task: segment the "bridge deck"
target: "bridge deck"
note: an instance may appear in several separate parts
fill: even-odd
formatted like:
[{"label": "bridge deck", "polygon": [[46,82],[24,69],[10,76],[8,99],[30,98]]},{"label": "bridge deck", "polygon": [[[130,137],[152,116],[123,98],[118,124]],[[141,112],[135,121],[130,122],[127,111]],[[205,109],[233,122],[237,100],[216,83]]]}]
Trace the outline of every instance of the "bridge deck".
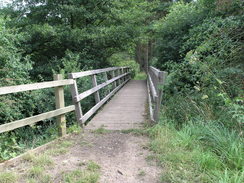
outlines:
[{"label": "bridge deck", "polygon": [[88,124],[85,128],[88,129],[97,129],[101,127],[110,130],[120,130],[136,128],[140,128],[145,120],[146,110],[145,112],[146,107],[147,95],[146,81],[137,80],[130,81],[108,102]]}]

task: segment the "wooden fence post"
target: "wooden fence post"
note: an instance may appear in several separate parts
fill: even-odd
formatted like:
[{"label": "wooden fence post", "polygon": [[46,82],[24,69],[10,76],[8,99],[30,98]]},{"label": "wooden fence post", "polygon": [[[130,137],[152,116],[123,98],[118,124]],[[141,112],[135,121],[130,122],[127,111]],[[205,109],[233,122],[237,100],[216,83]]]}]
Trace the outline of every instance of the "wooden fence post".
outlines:
[{"label": "wooden fence post", "polygon": [[[116,82],[117,81],[113,82],[113,89],[117,88],[116,87]],[[112,78],[115,78],[115,71],[112,71]]]},{"label": "wooden fence post", "polygon": [[[65,107],[64,94],[64,87],[62,86],[58,86],[60,87],[55,87],[55,97],[56,109],[64,108]],[[57,116],[56,119],[58,127],[59,132],[59,136],[63,136],[66,135],[66,119],[64,114]],[[62,80],[63,78],[64,77],[60,74],[56,74],[55,76],[54,74],[54,80]]]},{"label": "wooden fence post", "polygon": [[[121,71],[120,67],[117,71],[117,76],[120,76],[121,74],[121,73],[120,69]],[[118,87],[121,83],[121,79],[118,79]]]},{"label": "wooden fence post", "polygon": [[[106,72],[104,73],[105,75],[104,74],[105,82],[109,81],[108,80],[108,73]],[[108,93],[107,91],[106,96],[109,92],[110,94],[110,89],[108,87]],[[106,86],[109,87],[109,86],[110,85]]]},{"label": "wooden fence post", "polygon": [[[99,103],[100,101],[100,96],[99,91],[98,91],[94,93],[96,103]],[[92,74],[92,81],[93,87],[96,87],[97,85],[97,81],[95,73],[93,76]]]}]

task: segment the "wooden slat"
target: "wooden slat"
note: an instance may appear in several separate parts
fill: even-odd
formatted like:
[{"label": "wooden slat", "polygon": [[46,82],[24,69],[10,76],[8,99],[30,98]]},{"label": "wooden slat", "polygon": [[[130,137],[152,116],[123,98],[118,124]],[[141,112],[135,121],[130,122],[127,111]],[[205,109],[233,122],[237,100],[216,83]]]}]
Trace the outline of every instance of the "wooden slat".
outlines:
[{"label": "wooden slat", "polygon": [[[97,83],[96,75],[92,75],[92,81],[93,87],[97,87],[98,86]],[[100,95],[98,90],[96,93],[95,91],[95,95],[94,93],[96,103],[99,103],[100,101]]]},{"label": "wooden slat", "polygon": [[69,74],[69,78],[76,79],[76,78],[80,78],[86,76],[97,74],[110,71],[116,70],[120,67],[110,67],[112,68],[108,68],[95,70],[86,71],[74,73]]},{"label": "wooden slat", "polygon": [[155,121],[153,115],[153,113],[154,115],[152,106],[151,95],[149,86],[149,82],[147,79],[147,83],[148,97],[149,109],[149,113],[151,121]]},{"label": "wooden slat", "polygon": [[117,87],[104,98],[97,104],[84,115],[80,120],[80,122],[85,123],[94,113],[95,115],[95,113],[108,99],[114,94],[125,84],[129,81],[129,79],[127,80],[123,83]]},{"label": "wooden slat", "polygon": [[13,122],[7,123],[3,125],[0,126],[0,133],[6,132],[9,131],[22,127],[29,125],[30,125],[39,121],[40,121],[54,117],[70,112],[75,110],[75,109],[74,105],[59,109],[44,113],[34,116],[20,120],[15,121]]},{"label": "wooden slat", "polygon": [[155,68],[155,67],[150,66],[150,69],[152,72],[156,77],[160,77],[160,72],[163,72],[161,71],[160,70]]},{"label": "wooden slat", "polygon": [[157,97],[158,97],[156,89],[150,75],[148,75],[148,80],[150,89],[150,93],[152,94],[153,101],[156,101]]},{"label": "wooden slat", "polygon": [[129,74],[127,73],[126,72],[125,74],[118,76],[99,85],[82,93],[75,97],[74,99],[77,103],[78,102],[87,97],[96,92],[102,88],[110,84],[123,77]]},{"label": "wooden slat", "polygon": [[83,115],[80,103],[75,101],[75,97],[79,94],[78,91],[77,83],[75,79],[74,81],[74,83],[75,84],[71,85],[71,89],[70,87],[71,91],[73,104],[75,105],[75,111],[77,122],[77,124],[79,124],[79,120]]},{"label": "wooden slat", "polygon": [[73,79],[69,79],[65,80],[62,80],[46,82],[30,84],[21,85],[13,86],[4,87],[0,88],[0,95],[15,93],[20,92],[28,91],[32,90],[36,90],[48,88],[51,88],[60,86],[69,85],[73,84]]}]

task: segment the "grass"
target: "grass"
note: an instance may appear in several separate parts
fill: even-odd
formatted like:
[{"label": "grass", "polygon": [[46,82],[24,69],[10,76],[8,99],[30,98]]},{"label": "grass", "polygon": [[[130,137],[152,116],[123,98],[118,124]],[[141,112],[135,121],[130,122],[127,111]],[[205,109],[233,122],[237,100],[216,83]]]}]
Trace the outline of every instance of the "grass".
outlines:
[{"label": "grass", "polygon": [[97,134],[105,134],[110,132],[110,131],[106,129],[102,126],[103,127],[101,127],[97,129],[92,131],[92,133]]},{"label": "grass", "polygon": [[13,183],[17,182],[17,175],[15,173],[9,172],[0,172],[0,183]]},{"label": "grass", "polygon": [[67,153],[68,152],[68,148],[70,148],[73,144],[73,142],[71,141],[66,140],[64,141],[63,141],[57,144],[55,144],[55,146],[47,151],[46,154],[53,156],[55,156]]},{"label": "grass", "polygon": [[72,171],[68,173],[66,173],[63,177],[64,183],[97,183],[99,179],[99,173],[95,172],[83,171],[79,170],[76,170]]},{"label": "grass", "polygon": [[32,183],[51,183],[51,178],[50,176],[45,174],[44,171],[45,169],[42,167],[38,166],[34,166],[28,171],[27,176],[27,182]]},{"label": "grass", "polygon": [[54,164],[52,159],[46,154],[42,154],[44,155],[40,155],[35,158],[33,162],[34,165],[36,166],[45,167],[52,166]]},{"label": "grass", "polygon": [[45,170],[50,167],[53,166],[54,163],[52,159],[47,155],[49,154],[47,151],[46,153],[36,156],[33,154],[27,154],[24,156],[23,157],[23,161],[30,163],[31,167],[26,174],[26,177],[24,177],[28,183],[51,183],[51,178],[49,175],[45,174]]},{"label": "grass", "polygon": [[[86,169],[82,170],[79,170],[79,169],[66,173],[63,175],[63,179],[64,183],[97,183],[99,179],[100,175],[99,173],[100,167],[98,164],[92,161],[89,161],[87,164],[87,165]],[[84,165],[83,163],[82,165]]]},{"label": "grass", "polygon": [[44,172],[44,168],[40,166],[34,166],[30,169],[29,170],[27,174],[28,178],[33,179],[38,179],[42,177]]},{"label": "grass", "polygon": [[133,79],[136,80],[146,80],[147,76],[145,72],[140,72],[138,73],[137,73]]},{"label": "grass", "polygon": [[140,170],[138,174],[138,176],[142,177],[146,175],[145,171],[141,170]]},{"label": "grass", "polygon": [[96,163],[92,161],[89,161],[87,165],[87,170],[95,172],[96,171],[100,169],[101,167]]},{"label": "grass", "polygon": [[175,126],[169,123],[163,125],[159,124],[149,130],[149,135],[151,139],[150,149],[154,151],[156,155],[150,158],[155,158],[162,167],[165,167],[164,172],[161,177],[161,182],[170,182],[179,183],[183,182],[192,183],[196,182],[207,183],[235,183],[244,182],[243,163],[243,147],[240,139],[234,132],[226,130],[224,127],[215,123],[208,124],[206,123],[189,123],[178,130],[176,130]]},{"label": "grass", "polygon": [[132,134],[137,135],[137,136],[146,134],[146,131],[143,129],[128,129],[124,130],[121,130],[121,133],[128,134]]}]

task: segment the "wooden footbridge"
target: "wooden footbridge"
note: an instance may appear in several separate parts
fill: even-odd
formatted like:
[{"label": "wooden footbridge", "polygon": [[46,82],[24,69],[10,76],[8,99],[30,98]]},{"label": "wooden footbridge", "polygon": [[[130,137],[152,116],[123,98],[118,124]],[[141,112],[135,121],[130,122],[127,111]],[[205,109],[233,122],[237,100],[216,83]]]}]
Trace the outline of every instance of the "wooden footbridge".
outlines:
[{"label": "wooden footbridge", "polygon": [[[56,117],[59,129],[60,136],[64,136],[66,133],[66,123],[65,114],[75,111],[77,122],[87,129],[96,129],[101,127],[112,130],[120,130],[125,129],[140,128],[145,120],[148,110],[150,113],[150,119],[153,121],[158,121],[159,111],[161,103],[162,91],[160,86],[164,83],[167,73],[159,70],[153,67],[149,67],[148,72],[148,77],[147,81],[140,80],[142,81],[131,80],[131,69],[128,67],[115,67],[111,68],[102,69],[69,74],[69,79],[63,79],[61,75],[54,75],[54,81],[5,87],[0,88],[0,95],[10,94],[20,92],[37,90],[49,88],[54,88],[55,90],[56,109],[52,111],[40,114],[23,119],[1,125],[0,126],[0,133],[6,132],[29,125],[32,125],[40,121],[51,118]],[[94,96],[95,104],[91,109],[84,114],[80,102],[92,94]],[[91,77],[92,88],[81,93],[79,93],[80,87],[79,80],[85,77]],[[64,93],[64,86],[70,85],[72,95],[73,105],[69,106],[65,106]],[[102,92],[103,88],[107,88],[108,93]],[[101,77],[105,78],[102,83],[97,80],[101,81]],[[146,109],[148,106],[149,110]]]}]

